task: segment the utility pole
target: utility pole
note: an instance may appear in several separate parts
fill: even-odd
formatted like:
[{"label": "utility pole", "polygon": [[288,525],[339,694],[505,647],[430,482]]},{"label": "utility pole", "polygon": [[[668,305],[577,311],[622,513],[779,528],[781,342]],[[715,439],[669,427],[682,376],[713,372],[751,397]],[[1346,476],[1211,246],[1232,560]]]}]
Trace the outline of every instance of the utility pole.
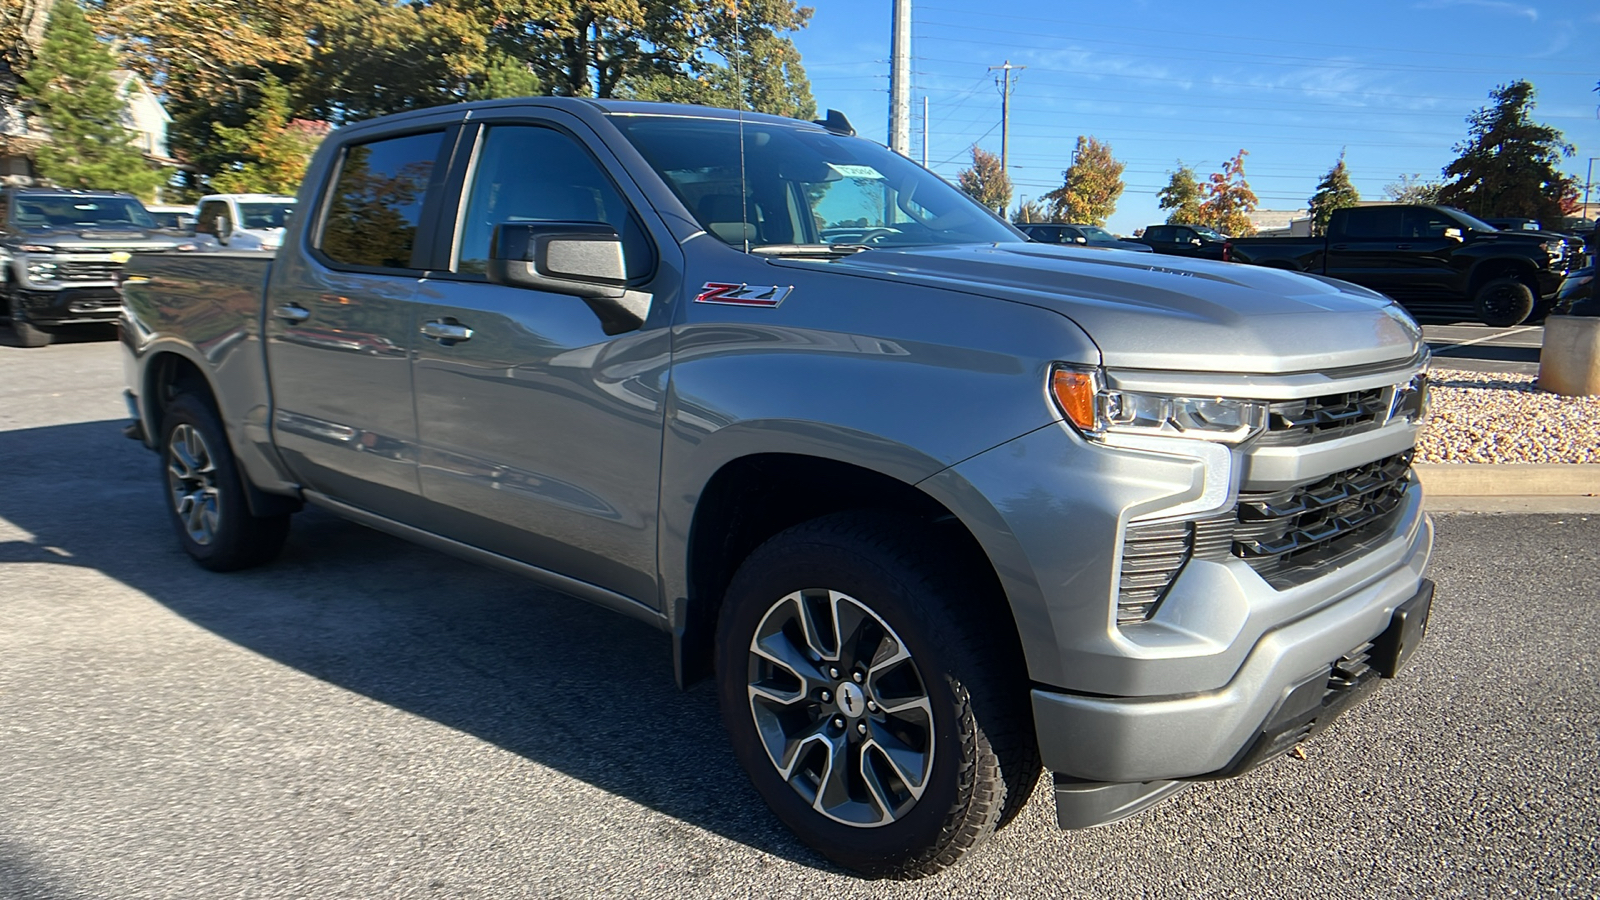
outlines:
[{"label": "utility pole", "polygon": [[[928,161],[928,151],[929,129],[928,117],[929,103],[928,97],[925,93],[923,100],[922,131],[922,166],[927,169]],[[1587,204],[1587,192],[1585,201]]]},{"label": "utility pole", "polygon": [[909,159],[910,76],[911,0],[893,0],[892,58],[891,69],[889,132],[889,149]]},{"label": "utility pole", "polygon": [[1009,112],[1009,98],[1012,88],[1012,70],[1024,70],[1027,66],[1013,66],[1007,59],[1003,65],[988,67],[990,71],[1001,70],[1003,75],[996,79],[1002,98],[1002,147],[1001,156],[1002,172],[1008,176]]}]

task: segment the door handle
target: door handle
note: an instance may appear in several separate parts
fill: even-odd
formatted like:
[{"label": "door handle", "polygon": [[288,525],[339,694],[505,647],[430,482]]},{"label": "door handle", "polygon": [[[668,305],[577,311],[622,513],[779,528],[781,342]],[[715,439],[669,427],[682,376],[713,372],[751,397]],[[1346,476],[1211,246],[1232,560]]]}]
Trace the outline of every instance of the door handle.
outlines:
[{"label": "door handle", "polygon": [[1412,244],[1397,244],[1395,249],[1400,250],[1408,250],[1412,249]]},{"label": "door handle", "polygon": [[420,331],[426,337],[442,341],[457,342],[469,340],[473,335],[472,329],[451,320],[432,320],[422,324]]},{"label": "door handle", "polygon": [[309,310],[291,303],[279,305],[274,310],[275,316],[291,323],[299,323],[307,320],[311,314]]},{"label": "door handle", "polygon": [[1328,249],[1334,250],[1343,251],[1348,249],[1348,245],[1344,244],[1335,244]]}]

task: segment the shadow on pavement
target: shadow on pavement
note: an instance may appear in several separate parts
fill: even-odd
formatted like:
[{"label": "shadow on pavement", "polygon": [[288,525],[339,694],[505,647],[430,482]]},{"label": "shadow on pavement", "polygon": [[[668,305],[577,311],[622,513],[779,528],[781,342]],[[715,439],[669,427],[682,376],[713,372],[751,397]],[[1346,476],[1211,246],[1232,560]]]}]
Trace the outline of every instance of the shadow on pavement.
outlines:
[{"label": "shadow on pavement", "polygon": [[32,540],[0,541],[0,561],[83,566],[103,572],[218,636],[308,675],[469,734],[682,821],[803,865],[832,870],[777,822],[754,791],[728,748],[710,685],[683,693],[672,683],[669,640],[643,624],[503,574],[458,561],[310,509],[297,517],[281,560],[254,571],[221,576],[197,568],[180,550],[163,513],[156,455],[120,435],[121,421],[102,421],[0,433],[0,518],[32,535]]}]

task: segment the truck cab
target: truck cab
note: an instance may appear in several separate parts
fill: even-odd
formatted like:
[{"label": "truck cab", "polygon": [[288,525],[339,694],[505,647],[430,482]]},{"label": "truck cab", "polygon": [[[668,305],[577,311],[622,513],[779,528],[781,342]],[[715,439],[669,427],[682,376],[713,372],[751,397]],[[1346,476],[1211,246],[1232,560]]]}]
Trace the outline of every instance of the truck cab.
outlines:
[{"label": "truck cab", "polygon": [[201,198],[196,205],[195,234],[207,236],[223,249],[275,251],[282,245],[285,227],[295,211],[296,197],[268,194],[213,194]]}]

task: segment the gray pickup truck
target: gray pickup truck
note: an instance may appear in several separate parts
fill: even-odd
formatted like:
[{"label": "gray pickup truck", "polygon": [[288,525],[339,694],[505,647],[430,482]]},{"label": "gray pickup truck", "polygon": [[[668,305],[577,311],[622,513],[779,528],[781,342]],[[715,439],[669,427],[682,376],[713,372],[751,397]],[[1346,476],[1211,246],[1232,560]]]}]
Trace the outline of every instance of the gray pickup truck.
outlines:
[{"label": "gray pickup truck", "polygon": [[679,683],[714,677],[732,750],[773,812],[823,855],[865,874],[917,876],[948,866],[1015,815],[1048,769],[1062,827],[1094,826],[1136,813],[1194,781],[1234,776],[1288,750],[1401,669],[1424,635],[1433,588],[1424,575],[1434,535],[1409,461],[1425,410],[1427,352],[1412,318],[1378,293],[1323,278],[1213,262],[1033,243],[929,172],[854,134],[837,114],[820,124],[703,108],[571,99],[518,99],[418,111],[343,128],[318,150],[277,257],[223,253],[133,260],[123,292],[130,432],[155,450],[176,537],[201,566],[229,571],[277,556],[293,513],[303,502],[434,548],[509,570],[655,625],[670,636]]}]

